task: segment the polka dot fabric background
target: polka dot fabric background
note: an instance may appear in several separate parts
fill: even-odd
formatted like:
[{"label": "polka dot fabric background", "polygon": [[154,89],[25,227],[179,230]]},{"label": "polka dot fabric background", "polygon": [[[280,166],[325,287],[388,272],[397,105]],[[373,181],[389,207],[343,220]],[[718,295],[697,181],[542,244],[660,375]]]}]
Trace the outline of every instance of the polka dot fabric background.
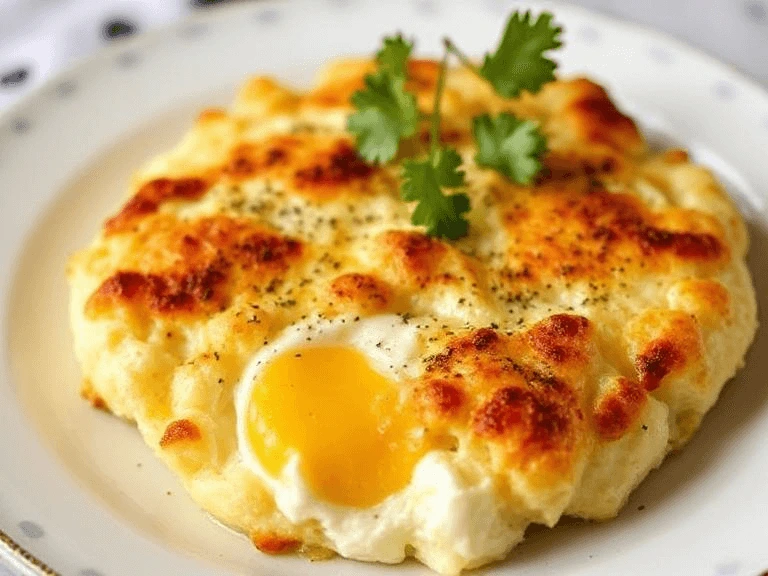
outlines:
[{"label": "polka dot fabric background", "polygon": [[[0,0],[0,112],[57,71],[105,45],[179,19],[194,11],[214,9],[228,0]],[[576,4],[668,32],[735,66],[768,87],[768,0],[646,0],[640,3],[633,0],[578,0]],[[19,525],[23,538],[20,545],[45,537],[45,529],[33,521],[22,521]],[[729,99],[731,87],[725,84],[715,88],[721,98]],[[97,571],[83,570],[77,576],[102,576]],[[0,576],[14,576],[8,568],[4,568],[0,559]],[[662,62],[670,56],[662,51],[652,56]],[[727,568],[717,574],[730,574]]]},{"label": "polka dot fabric background", "polygon": [[[227,0],[0,0],[0,110],[9,105],[54,72],[104,45],[178,19],[193,11],[213,9]],[[574,3],[668,32],[702,48],[768,85],[768,0],[647,0],[640,2],[633,0],[579,0]]]}]

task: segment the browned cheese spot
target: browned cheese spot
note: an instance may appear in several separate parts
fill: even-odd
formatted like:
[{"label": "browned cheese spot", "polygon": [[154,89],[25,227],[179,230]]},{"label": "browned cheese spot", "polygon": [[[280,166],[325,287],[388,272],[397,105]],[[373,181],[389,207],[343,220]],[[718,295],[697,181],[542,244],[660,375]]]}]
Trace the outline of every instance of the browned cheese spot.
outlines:
[{"label": "browned cheese spot", "polygon": [[391,298],[391,290],[388,284],[374,276],[368,274],[354,273],[348,273],[336,277],[331,284],[331,292],[340,300],[358,303],[363,308],[378,311],[386,308]]},{"label": "browned cheese spot", "polygon": [[182,200],[191,201],[199,199],[207,191],[209,184],[206,180],[199,178],[180,178],[176,179],[160,178],[145,183],[123,207],[118,214],[108,219],[104,225],[104,231],[106,235],[129,231],[136,225],[141,218],[156,212],[162,203],[173,200]]},{"label": "browned cheese spot", "polygon": [[[508,457],[525,466],[536,461],[544,463],[542,470],[569,465],[583,428],[583,415],[574,385],[555,374],[556,367],[545,358],[541,361],[534,361],[529,337],[524,333],[505,336],[489,328],[483,328],[454,339],[439,353],[428,359],[425,369],[425,383],[417,390],[418,398],[432,424],[444,422],[466,427],[485,442],[491,442],[503,448]],[[562,338],[566,341],[574,336],[568,334],[582,329],[564,324]],[[580,364],[573,372],[582,371]],[[434,433],[439,432],[439,426],[434,426]]]},{"label": "browned cheese spot", "polygon": [[473,428],[480,437],[494,438],[522,432],[522,450],[537,453],[558,448],[567,442],[572,433],[572,420],[575,416],[580,418],[580,411],[574,412],[575,405],[570,396],[563,387],[543,388],[506,387],[495,391],[491,398],[476,411],[473,417]]},{"label": "browned cheese spot", "polygon": [[674,370],[681,367],[685,361],[685,353],[679,349],[674,340],[663,338],[652,341],[638,356],[635,362],[641,382],[647,391],[652,391],[658,388],[664,378]]},{"label": "browned cheese spot", "polygon": [[383,242],[390,253],[394,264],[398,267],[401,274],[409,283],[423,288],[432,283],[452,280],[450,273],[442,271],[441,262],[448,249],[445,244],[422,233],[401,231],[391,231],[385,233],[382,237]]},{"label": "browned cheese spot", "polygon": [[526,333],[532,347],[547,360],[555,364],[564,364],[574,360],[584,360],[586,356],[585,346],[587,345],[591,326],[589,320],[580,316],[565,314],[558,314],[549,317],[536,324]]},{"label": "browned cheese spot", "polygon": [[408,81],[406,85],[406,89],[411,91],[422,92],[426,91],[430,92],[433,91],[436,85],[440,67],[438,61],[427,59],[410,59],[407,66]]},{"label": "browned cheese spot", "polygon": [[448,418],[456,415],[461,412],[466,404],[465,393],[460,383],[452,383],[451,381],[443,379],[429,380],[419,392],[419,398],[427,410],[432,414],[439,417]]},{"label": "browned cheese spot", "polygon": [[640,147],[642,141],[636,126],[632,120],[620,112],[602,87],[586,79],[576,79],[567,84],[575,97],[568,102],[562,113],[571,130],[581,138],[588,142],[608,145],[614,149],[633,151]]},{"label": "browned cheese spot", "polygon": [[[220,310],[227,305],[234,286],[230,286],[234,271],[239,269],[238,280],[241,285],[259,284],[285,271],[291,263],[301,256],[302,246],[298,241],[267,231],[247,221],[218,216],[188,223],[173,221],[164,228],[147,232],[147,243],[155,243],[172,256],[173,265],[154,270],[121,270],[108,277],[91,296],[86,305],[87,314],[94,316],[116,306],[128,306],[164,314],[184,313],[197,314]],[[152,267],[151,260],[145,267]]]},{"label": "browned cheese spot", "polygon": [[[505,222],[509,242],[508,255],[513,267],[508,274],[511,278],[535,281],[548,278],[578,279],[582,278],[597,279],[609,277],[618,272],[624,276],[641,273],[646,269],[663,270],[673,268],[681,261],[697,266],[723,263],[728,253],[726,245],[716,236],[708,232],[675,231],[664,229],[638,199],[632,195],[598,190],[590,192],[545,188],[525,198],[518,197],[506,211]],[[691,214],[691,226],[698,224]]]},{"label": "browned cheese spot", "polygon": [[262,143],[248,143],[240,144],[231,150],[228,162],[223,169],[224,174],[234,179],[245,179],[270,172],[271,170],[289,163],[291,151],[301,144],[300,140],[290,136],[279,136]]},{"label": "browned cheese spot", "polygon": [[276,555],[294,552],[301,546],[302,542],[294,538],[282,536],[277,533],[251,533],[251,539],[256,548],[265,554]]},{"label": "browned cheese spot", "polygon": [[111,411],[103,397],[98,394],[90,388],[82,388],[81,393],[82,397],[90,403],[93,408],[107,412]]},{"label": "browned cheese spot", "polygon": [[161,447],[166,447],[180,442],[195,441],[199,441],[202,437],[200,430],[194,422],[186,419],[181,419],[172,422],[167,426],[159,443]]},{"label": "browned cheese spot", "polygon": [[274,136],[261,141],[253,141],[238,145],[230,152],[228,160],[221,172],[228,178],[237,181],[255,178],[269,177],[283,181],[289,189],[316,201],[332,199],[347,193],[359,194],[367,192],[371,178],[380,172],[379,168],[368,164],[359,156],[349,140],[343,137],[304,133]]},{"label": "browned cheese spot", "polygon": [[348,141],[339,141],[333,148],[318,153],[310,165],[297,169],[294,175],[295,184],[300,189],[312,189],[316,190],[321,187],[325,189],[334,189],[343,184],[347,184],[355,180],[363,180],[369,177],[374,171],[374,167],[364,161]]},{"label": "browned cheese spot", "polygon": [[614,387],[600,397],[594,410],[593,418],[596,429],[601,438],[605,440],[615,440],[621,437],[637,419],[643,408],[647,399],[646,391],[637,382],[624,378],[619,378]]}]

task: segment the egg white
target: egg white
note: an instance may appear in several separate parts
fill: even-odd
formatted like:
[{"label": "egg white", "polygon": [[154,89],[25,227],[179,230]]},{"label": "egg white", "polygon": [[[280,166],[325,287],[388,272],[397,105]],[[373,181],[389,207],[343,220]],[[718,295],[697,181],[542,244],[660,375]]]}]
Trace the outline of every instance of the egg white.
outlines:
[{"label": "egg white", "polygon": [[524,523],[511,525],[503,518],[500,501],[489,479],[469,486],[462,478],[452,460],[456,455],[443,451],[430,451],[416,464],[410,483],[375,506],[359,508],[325,502],[313,495],[301,475],[299,453],[290,457],[279,478],[275,478],[265,471],[252,451],[247,434],[247,412],[253,389],[262,371],[272,358],[288,350],[331,344],[352,346],[364,354],[373,369],[394,381],[415,376],[418,370],[418,334],[415,326],[394,315],[384,315],[355,321],[350,316],[328,320],[315,318],[292,326],[270,345],[260,350],[248,364],[235,393],[239,453],[247,467],[262,480],[272,493],[277,507],[288,520],[297,524],[312,519],[319,522],[335,550],[344,557],[360,560],[399,563],[404,559],[410,546],[417,557],[440,572],[449,574],[505,556],[515,543],[522,539]]}]

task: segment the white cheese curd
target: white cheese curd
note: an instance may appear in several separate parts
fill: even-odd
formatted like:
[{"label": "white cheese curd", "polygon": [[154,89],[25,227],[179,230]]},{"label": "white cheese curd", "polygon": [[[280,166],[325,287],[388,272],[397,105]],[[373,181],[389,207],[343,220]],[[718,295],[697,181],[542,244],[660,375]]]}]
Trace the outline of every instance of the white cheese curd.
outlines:
[{"label": "white cheese curd", "polygon": [[476,565],[502,557],[522,538],[523,526],[509,526],[501,516],[499,500],[488,479],[474,486],[467,486],[455,471],[447,453],[434,451],[425,455],[417,465],[410,484],[374,507],[363,509],[333,505],[319,500],[312,495],[300,475],[298,456],[292,458],[278,481],[261,472],[256,472],[271,488],[279,510],[292,522],[297,523],[312,519],[319,521],[327,537],[340,555],[357,560],[399,563],[406,557],[406,546],[413,546],[422,561],[443,574],[454,574],[469,565]]}]

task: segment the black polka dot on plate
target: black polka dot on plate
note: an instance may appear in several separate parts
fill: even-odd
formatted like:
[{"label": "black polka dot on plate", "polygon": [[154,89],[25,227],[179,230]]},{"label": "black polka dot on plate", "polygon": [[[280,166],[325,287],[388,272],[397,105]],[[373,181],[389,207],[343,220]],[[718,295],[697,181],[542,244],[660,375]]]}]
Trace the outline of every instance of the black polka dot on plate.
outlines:
[{"label": "black polka dot on plate", "polygon": [[194,39],[202,37],[206,33],[207,29],[207,25],[203,23],[197,22],[186,25],[179,29],[179,36],[186,39]]},{"label": "black polka dot on plate", "polygon": [[330,5],[331,3],[334,7],[342,9],[350,7],[352,3],[352,0],[330,0]]},{"label": "black polka dot on plate", "polygon": [[765,21],[768,14],[768,10],[763,2],[756,0],[748,0],[745,4],[745,10],[748,17],[754,21],[759,22]]},{"label": "black polka dot on plate", "polygon": [[507,16],[508,12],[506,8],[501,1],[497,0],[483,0],[482,3],[486,10],[490,11],[497,14],[501,14]]},{"label": "black polka dot on plate", "polygon": [[593,27],[589,26],[581,26],[577,31],[577,35],[579,39],[589,44],[594,44],[599,42],[601,36],[599,31]]},{"label": "black polka dot on plate", "polygon": [[736,95],[736,90],[734,86],[729,83],[722,81],[716,83],[713,87],[713,91],[718,98],[722,100],[729,100],[733,99]]},{"label": "black polka dot on plate", "polygon": [[31,124],[26,118],[17,118],[12,121],[11,126],[12,131],[17,134],[23,134],[29,131]]},{"label": "black polka dot on plate", "polygon": [[414,0],[414,6],[415,10],[419,13],[429,15],[437,13],[437,7],[436,3],[432,0]]},{"label": "black polka dot on plate", "polygon": [[19,527],[26,537],[37,539],[43,537],[44,531],[42,527],[35,523],[30,521],[23,521],[19,523]]},{"label": "black polka dot on plate", "polygon": [[65,80],[58,84],[55,88],[55,92],[58,97],[64,98],[69,96],[76,90],[76,85],[74,81],[70,80]]},{"label": "black polka dot on plate", "polygon": [[81,570],[78,574],[78,576],[102,576],[104,575],[100,572],[96,570],[92,569],[84,569],[86,570]]},{"label": "black polka dot on plate", "polygon": [[728,562],[730,563],[722,564],[718,565],[715,569],[715,576],[735,576],[740,570],[741,566],[739,562]]},{"label": "black polka dot on plate", "polygon": [[0,74],[0,87],[6,88],[13,87],[24,84],[30,75],[30,70],[26,67],[18,67],[4,72]]},{"label": "black polka dot on plate", "polygon": [[140,57],[137,53],[133,52],[125,52],[118,55],[116,62],[119,67],[125,69],[129,69],[134,67],[140,62]]},{"label": "black polka dot on plate", "polygon": [[104,23],[102,27],[102,36],[108,40],[112,40],[133,35],[138,29],[135,23],[126,18],[112,18]]},{"label": "black polka dot on plate", "polygon": [[671,52],[670,52],[665,48],[658,46],[651,46],[648,51],[649,56],[658,63],[663,64],[669,64],[673,62],[674,58]]},{"label": "black polka dot on plate", "polygon": [[197,8],[203,8],[211,6],[218,4],[222,4],[227,2],[231,0],[190,0],[191,6]]},{"label": "black polka dot on plate", "polygon": [[257,12],[254,16],[254,18],[257,22],[265,24],[270,24],[277,21],[280,17],[280,13],[275,9],[268,9]]}]

